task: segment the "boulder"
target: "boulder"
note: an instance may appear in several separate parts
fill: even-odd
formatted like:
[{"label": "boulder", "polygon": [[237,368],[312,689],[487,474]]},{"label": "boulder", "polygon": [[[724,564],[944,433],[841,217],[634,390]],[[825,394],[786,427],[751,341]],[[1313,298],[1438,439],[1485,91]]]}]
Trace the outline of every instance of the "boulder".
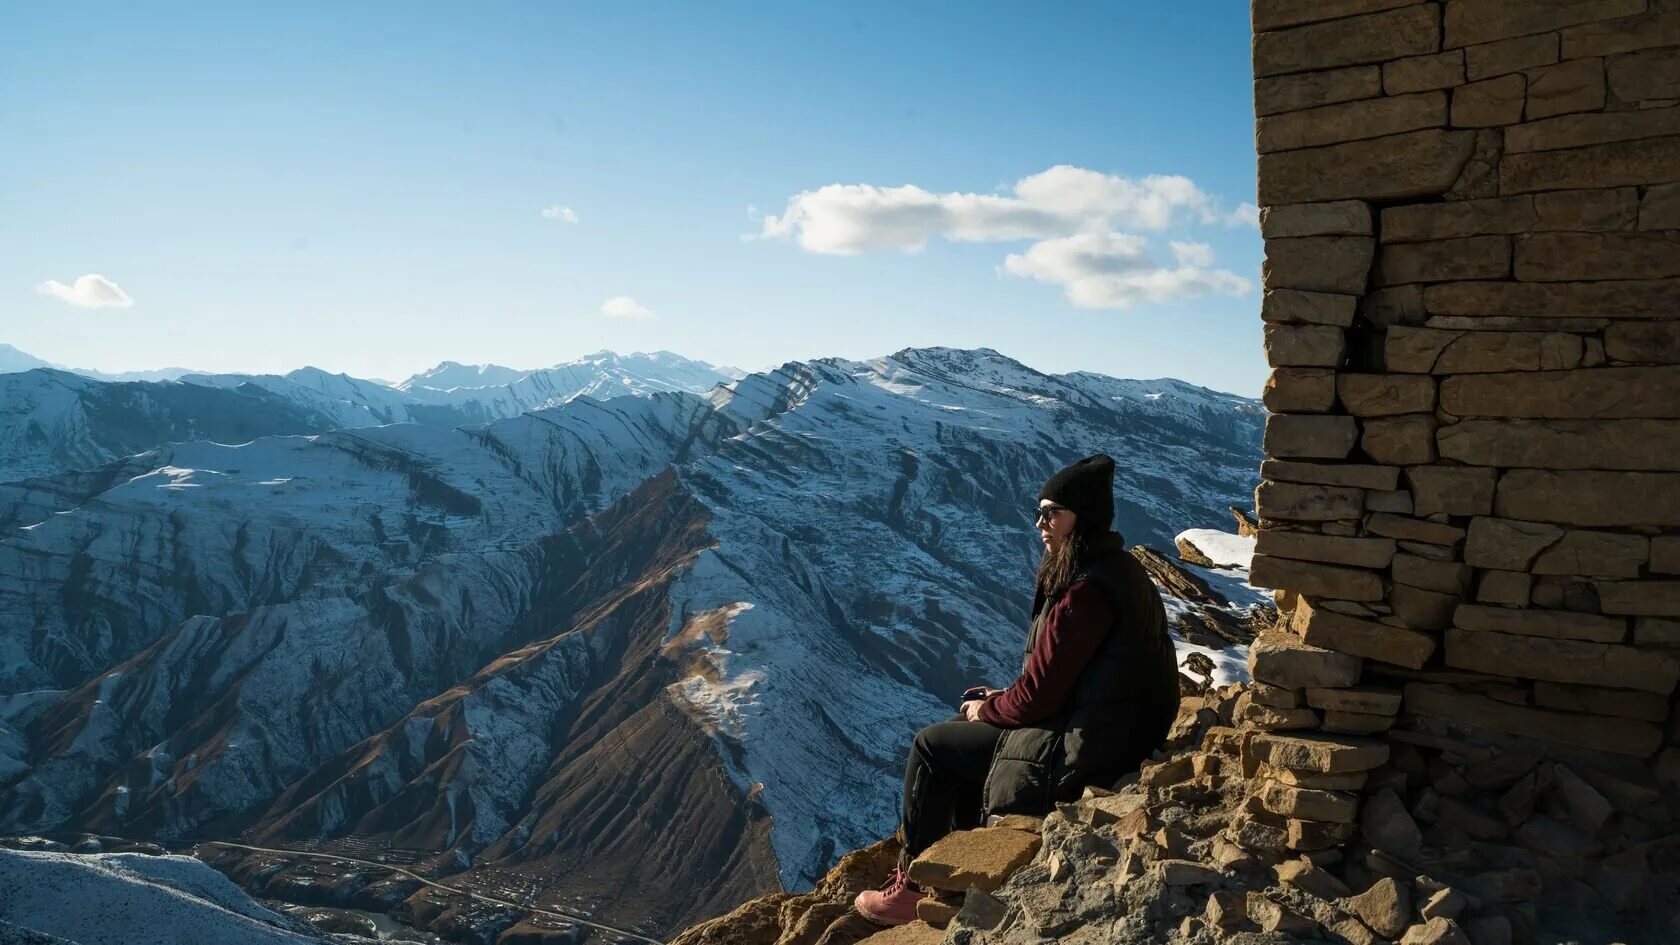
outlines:
[{"label": "boulder", "polygon": [[995,891],[1011,875],[1035,856],[1041,842],[1038,835],[1008,828],[989,827],[954,832],[936,842],[913,861],[908,870],[910,880],[923,887],[959,891],[972,888],[988,892]]}]

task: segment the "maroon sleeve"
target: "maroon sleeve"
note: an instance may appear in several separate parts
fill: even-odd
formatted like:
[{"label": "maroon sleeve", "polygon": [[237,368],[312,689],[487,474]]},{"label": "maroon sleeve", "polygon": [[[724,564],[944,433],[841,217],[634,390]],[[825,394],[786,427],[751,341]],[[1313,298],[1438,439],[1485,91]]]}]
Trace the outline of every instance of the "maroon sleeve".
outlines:
[{"label": "maroon sleeve", "polygon": [[1037,641],[1027,659],[1024,671],[1002,694],[986,700],[980,711],[981,720],[1002,727],[1019,727],[1041,721],[1061,709],[1080,674],[1103,641],[1111,625],[1112,610],[1106,594],[1093,582],[1080,582],[1071,586],[1046,616]]}]

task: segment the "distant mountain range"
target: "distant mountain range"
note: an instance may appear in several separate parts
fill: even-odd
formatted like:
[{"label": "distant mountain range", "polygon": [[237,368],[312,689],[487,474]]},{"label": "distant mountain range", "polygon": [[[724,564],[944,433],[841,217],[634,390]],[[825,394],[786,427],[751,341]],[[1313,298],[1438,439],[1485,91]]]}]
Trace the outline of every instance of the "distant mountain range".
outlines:
[{"label": "distant mountain range", "polygon": [[[1132,540],[1165,548],[1182,528],[1222,524],[1253,488],[1264,413],[1258,402],[1174,381],[1043,374],[989,349],[920,348],[860,362],[827,357],[742,376],[671,355],[597,356],[514,378],[505,369],[444,364],[395,388],[307,369],[279,377],[186,376],[175,382],[110,384],[42,368],[0,377],[0,454],[13,464],[0,488],[0,833],[76,829],[167,841],[236,836],[267,847],[325,844],[417,851],[463,882],[530,882],[533,901],[581,904],[600,920],[656,932],[683,926],[774,887],[805,888],[839,855],[893,829],[903,751],[917,727],[950,714],[953,695],[972,683],[1006,684],[1019,661],[1037,545],[1028,512],[1046,475],[1099,449],[1118,459],[1116,527]],[[1261,598],[1237,578],[1198,572],[1240,609]]]},{"label": "distant mountain range", "polygon": [[159,380],[109,379],[94,372],[73,372],[52,367],[10,346],[0,346],[0,481],[85,469],[166,443],[199,440],[238,444],[262,435],[300,435],[394,423],[413,423],[446,428],[504,418],[556,406],[583,395],[600,400],[629,395],[682,390],[701,394],[743,375],[738,369],[717,367],[664,352],[622,356],[604,351],[547,368],[523,371],[493,365],[471,366],[446,361],[395,386],[306,367],[281,375],[213,374],[184,371],[148,372],[171,377]]}]

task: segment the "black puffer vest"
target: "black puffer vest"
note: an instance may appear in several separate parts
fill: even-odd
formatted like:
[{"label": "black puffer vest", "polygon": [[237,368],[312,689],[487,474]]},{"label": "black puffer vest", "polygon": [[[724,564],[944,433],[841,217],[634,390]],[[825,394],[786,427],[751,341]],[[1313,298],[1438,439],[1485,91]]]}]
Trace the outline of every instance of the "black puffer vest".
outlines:
[{"label": "black puffer vest", "polygon": [[[1095,581],[1105,592],[1115,615],[1107,637],[1085,667],[1062,710],[1036,724],[1008,730],[998,743],[984,788],[985,815],[1014,813],[1042,816],[1057,802],[1076,799],[1086,785],[1108,786],[1137,766],[1164,742],[1178,707],[1177,661],[1160,595],[1141,565],[1126,551],[1121,535],[1111,532],[1094,541],[1072,583]],[[1032,624],[1023,658],[1023,668],[1052,603],[1041,592],[1035,595]]]}]

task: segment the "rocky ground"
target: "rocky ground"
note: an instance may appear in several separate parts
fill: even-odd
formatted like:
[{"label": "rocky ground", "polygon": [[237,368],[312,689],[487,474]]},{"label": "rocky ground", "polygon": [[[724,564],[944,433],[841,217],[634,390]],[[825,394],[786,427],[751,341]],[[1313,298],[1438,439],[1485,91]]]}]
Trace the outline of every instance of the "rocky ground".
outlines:
[{"label": "rocky ground", "polygon": [[[883,931],[850,912],[852,896],[883,881],[897,850],[893,839],[846,856],[811,894],[763,897],[680,935],[671,945],[909,945],[1038,945],[1043,942],[1204,945],[1511,945],[1515,943],[1653,943],[1680,940],[1680,838],[1673,828],[1680,800],[1648,784],[1530,758],[1492,762],[1425,760],[1414,749],[1354,738],[1297,737],[1256,726],[1268,686],[1243,683],[1184,698],[1169,748],[1115,793],[1091,788],[1079,802],[1061,805],[1043,819],[1012,817],[990,827],[955,833],[916,859],[910,875],[931,892],[913,925]],[[1355,825],[1352,797],[1333,788],[1367,781],[1374,791]],[[1474,806],[1471,796],[1499,798],[1493,810]]]}]

